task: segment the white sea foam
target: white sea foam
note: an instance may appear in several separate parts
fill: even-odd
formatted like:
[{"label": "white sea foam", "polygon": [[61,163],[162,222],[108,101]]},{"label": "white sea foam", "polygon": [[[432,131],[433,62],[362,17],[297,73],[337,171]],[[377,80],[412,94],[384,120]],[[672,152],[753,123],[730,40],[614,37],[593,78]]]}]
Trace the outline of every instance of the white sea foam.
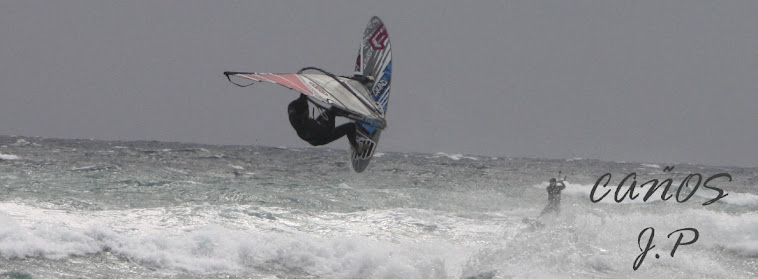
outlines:
[{"label": "white sea foam", "polygon": [[633,244],[642,228],[653,227],[660,238],[656,244],[663,255],[672,249],[673,241],[664,237],[672,231],[686,227],[698,228],[701,234],[697,244],[679,247],[676,261],[667,256],[657,261],[648,259],[645,265],[656,274],[665,274],[672,264],[705,275],[723,274],[728,277],[735,274],[714,264],[711,256],[719,249],[750,257],[758,256],[758,213],[730,214],[703,209],[654,213],[592,210],[581,205],[565,205],[562,217],[542,219],[547,227],[537,231],[523,231],[522,211],[467,214],[402,208],[341,213],[294,212],[285,208],[236,205],[222,206],[203,205],[121,210],[81,211],[58,206],[41,207],[3,201],[0,205],[0,257],[62,259],[108,252],[163,272],[262,274],[271,269],[331,278],[429,278],[494,275],[504,277],[552,277],[562,275],[540,267],[557,257],[564,268],[580,265],[610,276],[615,273],[628,274],[625,269],[640,252]]},{"label": "white sea foam", "polygon": [[32,146],[40,146],[39,144],[30,142],[22,138],[18,139],[17,140],[15,143],[11,144],[11,146],[17,146],[22,147],[31,145]]},{"label": "white sea foam", "polygon": [[469,156],[465,156],[462,154],[449,154],[441,152],[437,152],[434,157],[431,158],[435,158],[446,157],[453,160],[467,159],[472,160],[478,160],[478,158]]},{"label": "white sea foam", "polygon": [[274,208],[249,208],[245,211],[234,208],[220,208],[214,207],[125,210],[92,212],[39,208],[11,203],[0,203],[0,256],[7,259],[18,258],[37,258],[62,259],[74,256],[90,255],[107,251],[154,268],[199,273],[236,273],[267,269],[300,270],[312,275],[333,278],[400,277],[409,278],[446,276],[447,272],[461,272],[456,269],[462,265],[468,248],[440,239],[430,239],[418,242],[414,237],[394,236],[393,227],[387,227],[387,217],[395,220],[391,222],[411,231],[424,230],[424,220],[415,219],[399,213],[341,214],[310,217],[300,216],[294,219],[286,219],[287,211]]},{"label": "white sea foam", "polygon": [[352,187],[348,185],[349,184],[342,182],[344,183],[339,183],[337,187],[334,188],[347,189],[352,189]]},{"label": "white sea foam", "polygon": [[0,153],[0,160],[19,160],[20,158],[19,156],[10,154],[4,154]]}]

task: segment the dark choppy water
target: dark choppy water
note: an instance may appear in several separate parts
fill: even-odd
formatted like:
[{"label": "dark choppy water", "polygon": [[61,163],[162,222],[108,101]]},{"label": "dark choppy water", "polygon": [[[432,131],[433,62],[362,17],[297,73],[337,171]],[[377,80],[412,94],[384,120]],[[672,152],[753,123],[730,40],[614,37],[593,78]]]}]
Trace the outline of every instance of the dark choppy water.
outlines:
[{"label": "dark choppy water", "polygon": [[[556,160],[429,154],[379,153],[365,173],[352,173],[345,150],[200,145],[176,143],[66,140],[0,136],[0,278],[152,278],[159,277],[304,278],[641,278],[755,278],[758,273],[758,169],[677,165],[671,173],[663,172],[664,165],[609,162],[582,159]],[[715,180],[730,195],[711,205],[703,206],[716,192],[701,187],[689,202],[661,201],[659,197],[643,203],[640,199],[615,203],[610,195],[598,204],[588,201],[592,186],[603,173],[612,173],[612,186],[628,173],[637,172],[640,183],[653,178],[673,178],[676,186],[687,174],[700,173],[706,177],[723,171],[732,175],[734,181]],[[522,222],[523,217],[535,218],[547,202],[544,187],[548,179],[562,170],[570,182],[564,194],[561,215],[543,218],[544,227],[536,229]],[[655,228],[655,247],[636,272],[631,268],[639,252],[637,237],[646,226]],[[687,227],[699,230],[698,242],[679,247],[674,258],[669,255],[676,237],[665,238],[672,231]]]}]

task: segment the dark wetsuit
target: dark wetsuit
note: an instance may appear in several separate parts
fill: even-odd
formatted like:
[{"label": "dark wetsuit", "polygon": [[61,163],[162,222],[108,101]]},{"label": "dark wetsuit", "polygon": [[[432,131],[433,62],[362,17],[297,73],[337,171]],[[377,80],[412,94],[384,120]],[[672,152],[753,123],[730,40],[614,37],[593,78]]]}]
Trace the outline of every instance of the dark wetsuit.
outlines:
[{"label": "dark wetsuit", "polygon": [[301,94],[299,98],[289,104],[288,109],[289,119],[292,126],[296,131],[299,137],[314,146],[324,145],[336,140],[347,134],[349,142],[353,147],[357,146],[355,139],[355,124],[351,122],[335,127],[335,121],[336,113],[332,109],[324,111],[317,119],[311,119],[308,114],[308,107],[306,95]]},{"label": "dark wetsuit", "polygon": [[553,185],[549,185],[546,189],[548,194],[548,203],[540,215],[541,216],[547,213],[556,212],[557,214],[560,210],[561,191],[567,188],[563,182],[559,182],[560,186],[557,184]]}]

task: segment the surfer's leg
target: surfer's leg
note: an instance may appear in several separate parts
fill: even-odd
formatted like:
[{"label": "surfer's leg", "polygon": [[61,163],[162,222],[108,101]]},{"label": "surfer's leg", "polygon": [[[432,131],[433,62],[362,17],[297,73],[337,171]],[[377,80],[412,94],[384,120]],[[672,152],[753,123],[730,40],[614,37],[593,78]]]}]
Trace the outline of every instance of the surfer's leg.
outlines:
[{"label": "surfer's leg", "polygon": [[343,136],[347,136],[349,142],[353,147],[357,147],[356,137],[355,124],[351,122],[350,123],[346,123],[339,126],[334,129],[330,137],[330,142],[338,139]]},{"label": "surfer's leg", "polygon": [[335,128],[333,127],[329,127],[325,125],[321,125],[315,133],[317,135],[307,141],[311,144],[315,146],[324,145],[328,144],[346,135],[347,135],[351,145],[356,146],[355,135],[355,127],[353,123],[346,123]]},{"label": "surfer's leg", "polygon": [[544,215],[553,211],[552,203],[548,203],[543,209],[539,216],[540,217]]},{"label": "surfer's leg", "polygon": [[341,127],[346,126],[346,135],[351,146],[355,148],[359,147],[358,146],[356,139],[356,127],[354,123],[347,123],[340,126]]}]

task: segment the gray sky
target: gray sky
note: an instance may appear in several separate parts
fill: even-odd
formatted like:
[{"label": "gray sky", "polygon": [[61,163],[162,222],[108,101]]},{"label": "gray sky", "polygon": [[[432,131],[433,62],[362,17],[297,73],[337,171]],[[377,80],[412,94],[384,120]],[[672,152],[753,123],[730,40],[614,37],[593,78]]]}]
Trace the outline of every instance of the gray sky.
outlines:
[{"label": "gray sky", "polygon": [[[294,72],[304,66],[318,66],[338,74],[351,74],[361,34],[371,16],[377,15],[386,22],[393,47],[393,88],[388,113],[388,127],[380,142],[379,151],[461,153],[500,156],[564,158],[578,157],[620,161],[758,166],[758,1],[475,1],[379,1],[1,1],[0,6],[0,134],[50,137],[173,141],[202,143],[306,147],[288,124],[286,106],[297,94],[269,83],[241,89],[227,82],[222,71]],[[344,139],[329,146],[344,149],[349,145]]]}]

